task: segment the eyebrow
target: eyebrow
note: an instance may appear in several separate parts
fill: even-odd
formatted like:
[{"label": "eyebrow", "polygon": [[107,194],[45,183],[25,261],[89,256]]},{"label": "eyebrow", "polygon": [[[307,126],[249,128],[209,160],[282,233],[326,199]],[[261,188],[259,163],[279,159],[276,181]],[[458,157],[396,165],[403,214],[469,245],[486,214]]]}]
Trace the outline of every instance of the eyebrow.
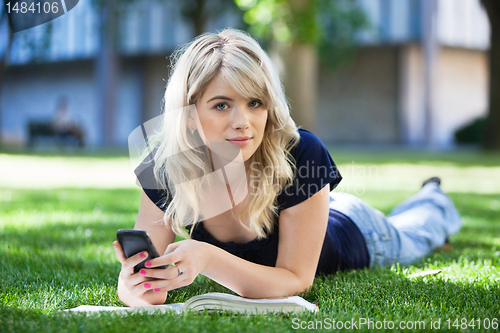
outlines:
[{"label": "eyebrow", "polygon": [[233,100],[230,98],[225,96],[219,95],[216,96],[207,101],[207,103],[209,103],[214,100],[218,99],[227,100],[232,102]]}]

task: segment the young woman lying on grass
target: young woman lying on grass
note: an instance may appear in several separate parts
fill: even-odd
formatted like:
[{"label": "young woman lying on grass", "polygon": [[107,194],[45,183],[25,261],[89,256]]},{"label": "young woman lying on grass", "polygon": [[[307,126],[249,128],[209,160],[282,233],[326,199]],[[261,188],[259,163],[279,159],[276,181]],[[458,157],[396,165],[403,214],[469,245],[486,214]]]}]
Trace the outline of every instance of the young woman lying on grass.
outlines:
[{"label": "young woman lying on grass", "polygon": [[[289,107],[276,69],[267,55],[257,42],[242,31],[227,29],[217,34],[203,34],[174,54],[172,72],[166,89],[162,129],[150,143],[156,148],[145,161],[139,177],[143,190],[135,228],[147,231],[161,256],[146,263],[147,268],[135,273],[133,267],[145,259],[144,252],[126,259],[118,242],[113,243],[122,266],[118,282],[118,296],[128,306],[142,306],[165,303],[168,291],[191,284],[198,274],[203,274],[245,298],[269,298],[296,294],[310,288],[317,273],[330,274],[340,270],[355,269],[396,263],[409,263],[443,245],[447,237],[460,229],[461,218],[450,198],[440,190],[438,178],[431,179],[423,185],[418,193],[397,206],[388,217],[350,194],[331,192],[342,179],[330,155],[320,140],[312,132],[297,128],[290,115]],[[174,243],[176,234],[187,239]],[[244,171],[238,173],[238,158]],[[223,183],[223,190],[217,187],[217,180]],[[151,268],[174,264],[166,269]]]}]

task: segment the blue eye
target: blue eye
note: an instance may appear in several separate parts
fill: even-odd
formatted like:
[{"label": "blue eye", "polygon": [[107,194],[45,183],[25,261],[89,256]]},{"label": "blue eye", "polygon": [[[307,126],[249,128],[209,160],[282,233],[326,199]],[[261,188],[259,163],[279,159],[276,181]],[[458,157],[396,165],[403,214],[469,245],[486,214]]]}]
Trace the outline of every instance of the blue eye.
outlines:
[{"label": "blue eye", "polygon": [[219,108],[219,106],[229,106],[225,103],[219,103],[214,106],[217,110],[223,110],[226,108],[222,109],[224,108]]},{"label": "blue eye", "polygon": [[[259,107],[263,104],[259,101],[257,100],[253,100],[255,101],[250,102],[250,106],[253,107]],[[259,104],[257,105],[253,104],[255,103]]]}]

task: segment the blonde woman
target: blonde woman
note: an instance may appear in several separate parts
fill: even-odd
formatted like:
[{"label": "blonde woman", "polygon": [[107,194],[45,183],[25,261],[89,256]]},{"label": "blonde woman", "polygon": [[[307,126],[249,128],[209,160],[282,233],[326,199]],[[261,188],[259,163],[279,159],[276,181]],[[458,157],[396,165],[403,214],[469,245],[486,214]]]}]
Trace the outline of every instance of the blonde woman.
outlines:
[{"label": "blonde woman", "polygon": [[[118,283],[118,296],[128,306],[142,306],[165,303],[168,291],[191,284],[198,274],[202,274],[244,297],[253,298],[267,298],[293,295],[308,289],[317,274],[403,262],[410,262],[444,244],[447,237],[459,230],[460,216],[450,199],[440,190],[438,178],[429,179],[417,194],[396,207],[388,217],[352,195],[331,192],[342,179],[332,158],[320,140],[311,132],[298,128],[290,116],[289,107],[277,71],[268,56],[255,40],[242,31],[226,29],[218,33],[203,34],[174,53],[172,69],[165,93],[162,129],[150,143],[155,147],[138,176],[143,188],[139,211],[135,228],[147,231],[161,256],[146,262],[146,268],[134,273],[133,267],[146,257],[141,253],[126,259],[118,242],[113,243],[122,266]],[[229,173],[232,158],[240,160],[243,173]],[[230,198],[230,206],[217,206],[226,196]],[[231,182],[245,182],[240,192]],[[223,184],[223,190],[215,189],[217,180]],[[152,268],[172,264],[167,270]],[[176,235],[183,236],[185,240],[174,242]]]}]

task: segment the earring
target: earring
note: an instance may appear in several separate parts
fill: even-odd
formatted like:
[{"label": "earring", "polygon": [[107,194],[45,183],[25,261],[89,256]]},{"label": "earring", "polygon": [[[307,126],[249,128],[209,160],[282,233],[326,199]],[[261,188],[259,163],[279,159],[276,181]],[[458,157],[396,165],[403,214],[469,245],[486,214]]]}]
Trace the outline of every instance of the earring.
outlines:
[{"label": "earring", "polygon": [[194,135],[194,132],[197,130],[195,129],[191,129],[191,134]]}]

